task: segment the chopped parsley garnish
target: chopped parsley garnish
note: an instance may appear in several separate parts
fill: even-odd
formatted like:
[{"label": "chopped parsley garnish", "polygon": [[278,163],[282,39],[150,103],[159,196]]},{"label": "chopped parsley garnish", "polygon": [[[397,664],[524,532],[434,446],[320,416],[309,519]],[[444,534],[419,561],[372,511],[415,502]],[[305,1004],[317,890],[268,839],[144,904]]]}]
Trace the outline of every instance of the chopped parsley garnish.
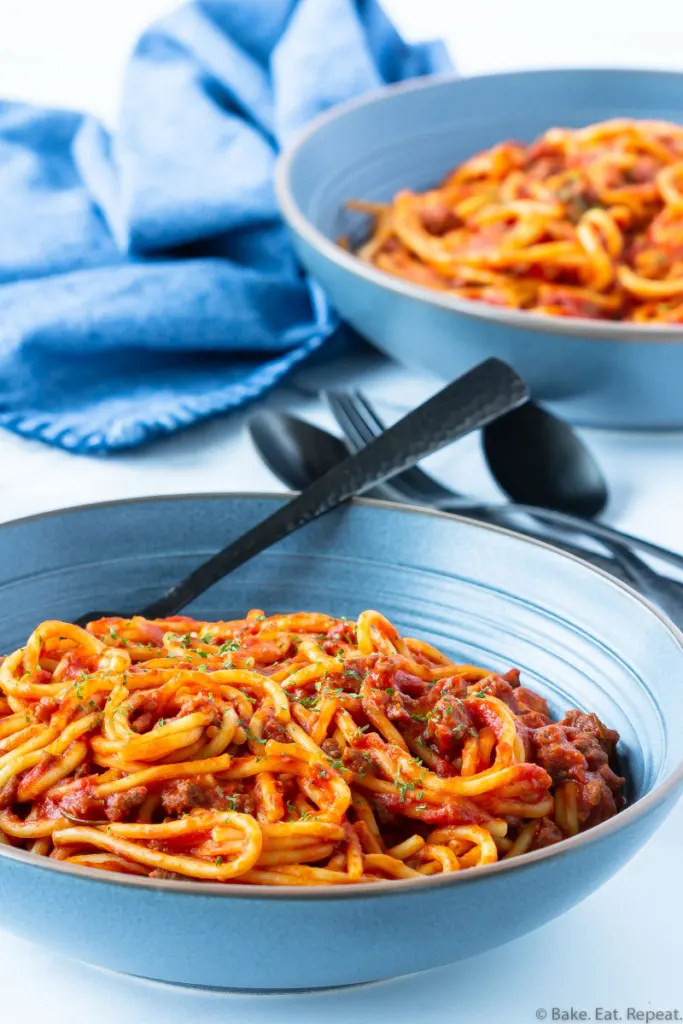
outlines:
[{"label": "chopped parsley garnish", "polygon": [[302,705],[303,707],[308,709],[312,709],[316,707],[318,702],[318,695],[314,696],[304,697],[298,699],[298,703]]},{"label": "chopped parsley garnish", "polygon": [[238,650],[240,646],[239,642],[235,639],[222,643],[218,649],[218,654],[224,654],[229,652],[233,652]]},{"label": "chopped parsley garnish", "polygon": [[219,854],[215,859],[215,864],[218,866],[222,865],[223,861],[223,857]]},{"label": "chopped parsley garnish", "polygon": [[405,802],[407,790],[408,791],[416,788],[416,782],[403,782],[397,772],[394,784],[399,793],[399,798],[401,802]]},{"label": "chopped parsley garnish", "polygon": [[265,744],[266,740],[259,737],[255,735],[249,727],[250,726],[242,725],[244,731],[248,739],[260,744]]}]

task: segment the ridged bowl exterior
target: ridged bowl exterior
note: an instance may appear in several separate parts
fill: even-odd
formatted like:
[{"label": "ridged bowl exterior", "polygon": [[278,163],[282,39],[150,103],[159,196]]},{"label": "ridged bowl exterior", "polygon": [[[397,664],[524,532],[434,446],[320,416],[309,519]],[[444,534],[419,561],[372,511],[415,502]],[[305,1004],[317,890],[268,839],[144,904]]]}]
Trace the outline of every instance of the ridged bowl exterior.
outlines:
[{"label": "ridged bowl exterior", "polygon": [[461,300],[396,279],[364,264],[334,243],[344,235],[357,244],[368,232],[368,217],[344,209],[348,198],[387,202],[401,187],[419,190],[435,186],[459,161],[506,138],[530,141],[551,126],[578,127],[613,117],[654,118],[683,123],[683,74],[640,70],[551,70],[456,78],[435,78],[387,88],[320,117],[280,159],[277,176],[278,198],[302,263],[324,288],[339,313],[376,346],[403,364],[450,380],[489,355],[508,361],[529,382],[535,397],[566,418],[582,424],[623,428],[670,428],[683,426],[683,326],[653,327],[566,318],[554,318]]},{"label": "ridged bowl exterior", "polygon": [[[425,638],[458,658],[502,669],[519,666],[528,685],[547,696],[556,714],[575,706],[594,711],[622,734],[620,755],[629,779],[629,808],[611,821],[557,847],[483,869],[441,878],[338,889],[267,889],[139,879],[89,871],[0,846],[0,927],[79,959],[120,971],[172,982],[249,989],[312,988],[376,980],[453,962],[513,939],[564,912],[599,886],[637,851],[672,807],[683,781],[679,738],[683,731],[683,704],[678,697],[683,669],[683,637],[633,592],[598,571],[547,546],[464,519],[361,500],[314,523],[240,569],[205,595],[192,611],[204,618],[236,617],[252,606],[270,611],[319,610],[350,617],[371,606],[388,615],[404,633]],[[139,607],[221,545],[273,510],[282,496],[169,496],[94,506],[31,518],[0,527],[0,648],[5,652],[19,646],[41,619],[74,617],[86,607]]]}]

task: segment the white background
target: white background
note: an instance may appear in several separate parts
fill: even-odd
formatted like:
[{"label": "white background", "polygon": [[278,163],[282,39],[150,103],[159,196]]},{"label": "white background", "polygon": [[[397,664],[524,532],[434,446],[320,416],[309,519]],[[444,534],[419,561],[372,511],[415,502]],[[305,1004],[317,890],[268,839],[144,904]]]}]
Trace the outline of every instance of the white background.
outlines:
[{"label": "white background", "polygon": [[[517,1024],[535,1020],[536,1008],[584,1008],[594,1017],[596,1007],[647,1010],[683,1008],[680,925],[683,902],[680,885],[683,810],[681,806],[641,854],[599,892],[563,918],[495,953],[429,974],[341,993],[286,997],[255,997],[185,991],[117,977],[72,963],[0,932],[0,1021],[118,1024],[192,1024],[200,1022],[286,1022],[308,1024],[379,1020]],[[409,38],[447,37],[457,68],[464,74],[525,67],[595,65],[683,68],[683,4],[678,0],[570,0],[566,3],[529,0],[388,0],[385,5]],[[101,461],[78,458],[0,432],[0,461],[3,485],[0,519],[88,501],[174,491],[281,489],[256,458],[243,431],[244,416],[234,415],[145,449]],[[121,75],[127,54],[146,23],[175,5],[163,0],[0,0],[0,97],[88,109],[114,125]],[[613,497],[608,512],[610,521],[682,550],[683,433],[655,435],[585,431],[608,477]],[[419,401],[435,384],[413,378],[378,361],[333,369],[339,380],[351,371],[390,413]],[[475,439],[436,459],[437,469],[469,492],[492,497],[496,490],[484,470]],[[283,388],[273,400],[287,403],[324,423],[327,418],[318,406]]]}]

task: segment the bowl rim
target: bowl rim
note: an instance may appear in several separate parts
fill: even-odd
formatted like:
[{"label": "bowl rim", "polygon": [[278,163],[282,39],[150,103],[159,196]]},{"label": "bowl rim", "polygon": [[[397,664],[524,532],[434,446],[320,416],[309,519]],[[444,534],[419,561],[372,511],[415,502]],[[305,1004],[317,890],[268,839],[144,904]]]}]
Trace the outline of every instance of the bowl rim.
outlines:
[{"label": "bowl rim", "polygon": [[[309,886],[252,886],[237,882],[222,883],[155,879],[89,868],[53,860],[0,842],[0,869],[4,858],[29,867],[71,876],[95,884],[132,887],[154,892],[162,891],[184,896],[215,896],[225,898],[304,901],[315,900],[380,898],[390,895],[415,894],[429,890],[470,884],[496,875],[528,869],[547,859],[570,855],[573,850],[593,844],[623,830],[656,809],[683,786],[683,753],[678,764],[667,778],[635,802],[608,820],[582,833],[519,857],[482,866],[476,870],[429,876],[423,879],[394,879],[391,884],[359,883],[351,885]],[[548,551],[583,567],[634,599],[663,624],[683,654],[683,632],[659,609],[634,589],[603,570],[545,541],[502,527],[434,509],[378,499],[354,498],[351,504],[411,515],[453,521],[508,537]],[[295,496],[295,492],[202,492],[158,494],[77,505],[50,510],[0,523],[0,538],[4,529],[90,510],[151,503],[160,501],[251,500],[283,501]]]},{"label": "bowl rim", "polygon": [[616,67],[572,67],[491,72],[463,77],[453,72],[435,74],[384,86],[323,111],[298,132],[279,155],[275,163],[274,182],[276,198],[284,219],[292,230],[330,262],[371,284],[410,299],[469,317],[536,332],[553,334],[605,342],[683,343],[683,326],[667,325],[644,325],[623,321],[610,321],[579,317],[553,317],[547,314],[496,306],[459,297],[401,279],[367,264],[326,237],[301,210],[290,186],[292,170],[300,152],[321,129],[364,107],[390,102],[401,94],[423,92],[449,85],[455,87],[464,82],[494,78],[545,77],[567,74],[589,74],[624,73],[651,76],[677,76],[683,85],[683,71],[649,68]]}]

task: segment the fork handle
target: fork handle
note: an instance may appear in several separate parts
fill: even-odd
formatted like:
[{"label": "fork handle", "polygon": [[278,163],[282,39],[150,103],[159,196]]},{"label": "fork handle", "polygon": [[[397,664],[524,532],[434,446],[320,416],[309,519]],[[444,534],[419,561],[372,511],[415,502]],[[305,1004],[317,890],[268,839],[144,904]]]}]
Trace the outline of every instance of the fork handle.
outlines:
[{"label": "fork handle", "polygon": [[492,503],[472,501],[471,499],[451,499],[432,503],[434,507],[456,514],[469,515],[496,515],[509,519],[524,513],[559,528],[592,537],[608,545],[614,545],[638,550],[668,563],[683,572],[683,555],[640,537],[596,521],[581,518],[572,514],[545,508],[515,503]]},{"label": "fork handle", "polygon": [[522,379],[505,363],[496,359],[489,359],[450,384],[437,394],[415,409],[356,454],[346,459],[310,485],[303,492],[245,534],[211,557],[179,583],[139,613],[148,618],[164,618],[179,611],[229,572],[309,522],[386,479],[400,472],[466,434],[482,427],[522,404],[528,399],[528,390]]}]

